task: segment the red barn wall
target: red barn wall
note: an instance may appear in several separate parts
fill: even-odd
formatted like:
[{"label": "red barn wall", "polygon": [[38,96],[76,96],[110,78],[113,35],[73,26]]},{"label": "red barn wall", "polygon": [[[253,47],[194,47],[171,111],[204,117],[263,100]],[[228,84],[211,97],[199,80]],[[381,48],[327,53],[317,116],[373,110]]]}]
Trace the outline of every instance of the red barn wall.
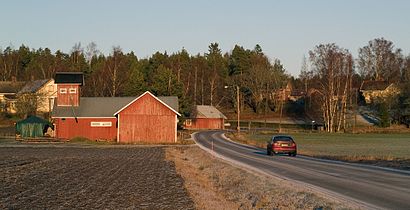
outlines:
[{"label": "red barn wall", "polygon": [[[55,127],[56,133],[56,137],[64,139],[70,139],[74,137],[84,137],[93,140],[97,139],[114,140],[116,139],[117,132],[116,123],[116,118],[78,118],[78,124],[74,118],[66,118],[63,121],[62,118],[55,118],[54,120],[56,128]],[[111,127],[91,127],[91,122],[111,122]]]},{"label": "red barn wall", "polygon": [[[60,106],[79,106],[79,103],[80,89],[78,84],[57,84],[57,105]],[[70,88],[74,88],[76,90],[75,93],[70,93]],[[66,93],[61,93],[61,89],[65,89],[66,91]]]},{"label": "red barn wall", "polygon": [[145,94],[118,114],[119,126],[119,142],[124,143],[146,142],[151,143],[172,143],[176,141],[176,131],[177,118],[175,113],[163,104],[154,98],[149,94]]},{"label": "red barn wall", "polygon": [[191,119],[191,126],[185,126],[186,129],[224,129],[224,119],[222,118],[198,118],[194,119]]}]

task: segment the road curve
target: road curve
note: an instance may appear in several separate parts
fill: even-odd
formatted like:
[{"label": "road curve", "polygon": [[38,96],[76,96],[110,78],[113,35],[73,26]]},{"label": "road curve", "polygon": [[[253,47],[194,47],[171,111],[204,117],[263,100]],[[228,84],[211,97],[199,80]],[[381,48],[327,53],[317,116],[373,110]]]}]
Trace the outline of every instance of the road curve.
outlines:
[{"label": "road curve", "polygon": [[311,188],[339,198],[344,198],[347,202],[351,201],[363,208],[374,209],[410,209],[410,172],[406,171],[394,170],[387,169],[357,164],[352,164],[335,161],[330,161],[306,157],[298,155],[297,157],[279,156],[267,156],[265,150],[228,141],[223,135],[224,131],[204,131],[193,134],[194,141],[202,148],[213,153],[218,156],[227,160],[262,173],[298,183],[302,183]]}]

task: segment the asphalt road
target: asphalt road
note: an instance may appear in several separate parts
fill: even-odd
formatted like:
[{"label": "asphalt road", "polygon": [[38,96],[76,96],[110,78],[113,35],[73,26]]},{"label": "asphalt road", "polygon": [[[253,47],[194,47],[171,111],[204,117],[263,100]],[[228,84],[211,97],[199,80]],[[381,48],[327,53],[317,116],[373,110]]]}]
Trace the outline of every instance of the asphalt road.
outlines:
[{"label": "asphalt road", "polygon": [[232,142],[225,139],[222,131],[204,131],[193,134],[195,142],[204,149],[211,152],[224,159],[265,174],[274,176],[280,179],[289,180],[302,184],[312,189],[346,201],[351,202],[363,208],[374,209],[410,209],[410,172],[406,171],[393,170],[358,164],[352,164],[335,161],[324,160],[301,156],[292,157],[286,156],[267,156],[265,150]]}]

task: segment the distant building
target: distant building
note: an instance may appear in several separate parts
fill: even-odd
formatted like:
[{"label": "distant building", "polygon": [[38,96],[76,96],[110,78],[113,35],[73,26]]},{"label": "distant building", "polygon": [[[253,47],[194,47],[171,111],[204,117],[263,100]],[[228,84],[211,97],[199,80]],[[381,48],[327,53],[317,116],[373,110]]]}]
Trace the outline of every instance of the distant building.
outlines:
[{"label": "distant building", "polygon": [[196,130],[203,129],[224,129],[224,121],[227,119],[225,115],[216,108],[214,106],[202,105],[197,105],[195,108],[193,115],[189,118],[185,120],[184,124],[184,128],[187,129],[192,129]]},{"label": "distant building", "polygon": [[70,139],[76,137],[85,137],[91,139],[96,139],[115,140],[120,143],[135,143],[139,142],[152,143],[172,143],[177,141],[177,125],[179,113],[178,112],[178,98],[174,96],[160,97],[156,97],[148,91],[137,97],[80,97],[81,86],[84,84],[83,79],[83,75],[79,73],[62,72],[56,74],[55,80],[58,92],[52,115],[55,127],[55,135],[57,138]]},{"label": "distant building", "polygon": [[16,113],[16,108],[15,104],[17,100],[17,94],[21,89],[24,86],[25,82],[17,82],[14,78],[13,81],[0,81],[0,110],[1,112],[12,113]]},{"label": "distant building", "polygon": [[360,88],[360,92],[361,92],[365,100],[366,104],[369,104],[376,101],[380,100],[384,100],[390,97],[394,97],[400,94],[400,89],[396,84],[387,82],[388,81],[374,81],[366,80],[368,81],[363,81]]},{"label": "distant building", "polygon": [[18,97],[24,97],[29,94],[34,94],[37,98],[38,104],[37,108],[37,112],[43,113],[47,113],[51,112],[53,107],[54,101],[57,96],[57,88],[55,82],[54,84],[54,79],[45,79],[43,80],[36,80],[28,82],[25,85],[18,93]]}]

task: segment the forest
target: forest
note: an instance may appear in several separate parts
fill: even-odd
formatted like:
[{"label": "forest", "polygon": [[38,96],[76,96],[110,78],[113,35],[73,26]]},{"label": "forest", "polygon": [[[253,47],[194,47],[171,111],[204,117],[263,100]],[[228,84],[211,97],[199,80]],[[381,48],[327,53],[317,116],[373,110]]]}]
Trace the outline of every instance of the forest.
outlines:
[{"label": "forest", "polygon": [[14,79],[21,81],[52,78],[56,72],[77,71],[85,74],[85,84],[82,90],[82,96],[104,97],[136,96],[148,90],[159,96],[179,96],[181,113],[185,116],[190,116],[194,104],[212,105],[233,110],[236,106],[236,87],[240,90],[240,109],[247,109],[256,114],[268,111],[277,112],[281,104],[277,92],[283,90],[290,81],[294,89],[300,90],[304,95],[305,108],[303,112],[310,115],[317,114],[322,118],[328,132],[338,132],[346,127],[346,114],[361,102],[357,93],[362,82],[366,80],[385,81],[398,84],[403,90],[399,97],[383,101],[375,102],[374,107],[385,107],[392,122],[407,118],[406,111],[410,105],[408,87],[410,87],[410,55],[405,56],[400,48],[396,48],[392,41],[377,37],[358,49],[358,57],[354,58],[349,50],[332,43],[326,44],[319,44],[308,52],[308,56],[303,58],[299,77],[290,76],[278,58],[269,58],[258,44],[251,50],[238,45],[228,52],[222,52],[217,42],[208,45],[208,51],[201,54],[192,55],[183,48],[177,52],[158,52],[146,58],[138,58],[135,52],[125,52],[118,46],[113,47],[108,56],[99,51],[96,43],[92,42],[84,47],[80,43],[76,43],[68,54],[59,50],[53,52],[48,48],[32,49],[23,44],[16,50],[12,45],[0,50],[0,81],[10,81]]},{"label": "forest", "polygon": [[55,72],[80,71],[85,74],[85,84],[82,90],[82,96],[104,97],[136,96],[148,90],[159,96],[178,96],[180,100],[181,110],[185,116],[189,115],[194,104],[221,106],[235,106],[234,93],[236,85],[240,87],[242,102],[256,112],[260,111],[262,102],[268,98],[267,94],[283,86],[289,77],[286,73],[283,66],[278,59],[271,61],[263,52],[260,46],[256,45],[254,49],[246,49],[237,45],[230,53],[223,53],[220,49],[218,43],[211,43],[207,52],[203,54],[191,55],[184,49],[172,54],[158,52],[147,58],[138,58],[134,52],[123,52],[120,47],[113,47],[109,55],[101,54],[95,43],[90,43],[84,48],[78,43],[73,46],[70,53],[64,53],[58,50],[54,53],[47,48],[33,49],[23,45],[16,49],[8,47],[0,53],[0,77],[2,81],[8,81],[14,78],[20,81],[53,78]]}]

